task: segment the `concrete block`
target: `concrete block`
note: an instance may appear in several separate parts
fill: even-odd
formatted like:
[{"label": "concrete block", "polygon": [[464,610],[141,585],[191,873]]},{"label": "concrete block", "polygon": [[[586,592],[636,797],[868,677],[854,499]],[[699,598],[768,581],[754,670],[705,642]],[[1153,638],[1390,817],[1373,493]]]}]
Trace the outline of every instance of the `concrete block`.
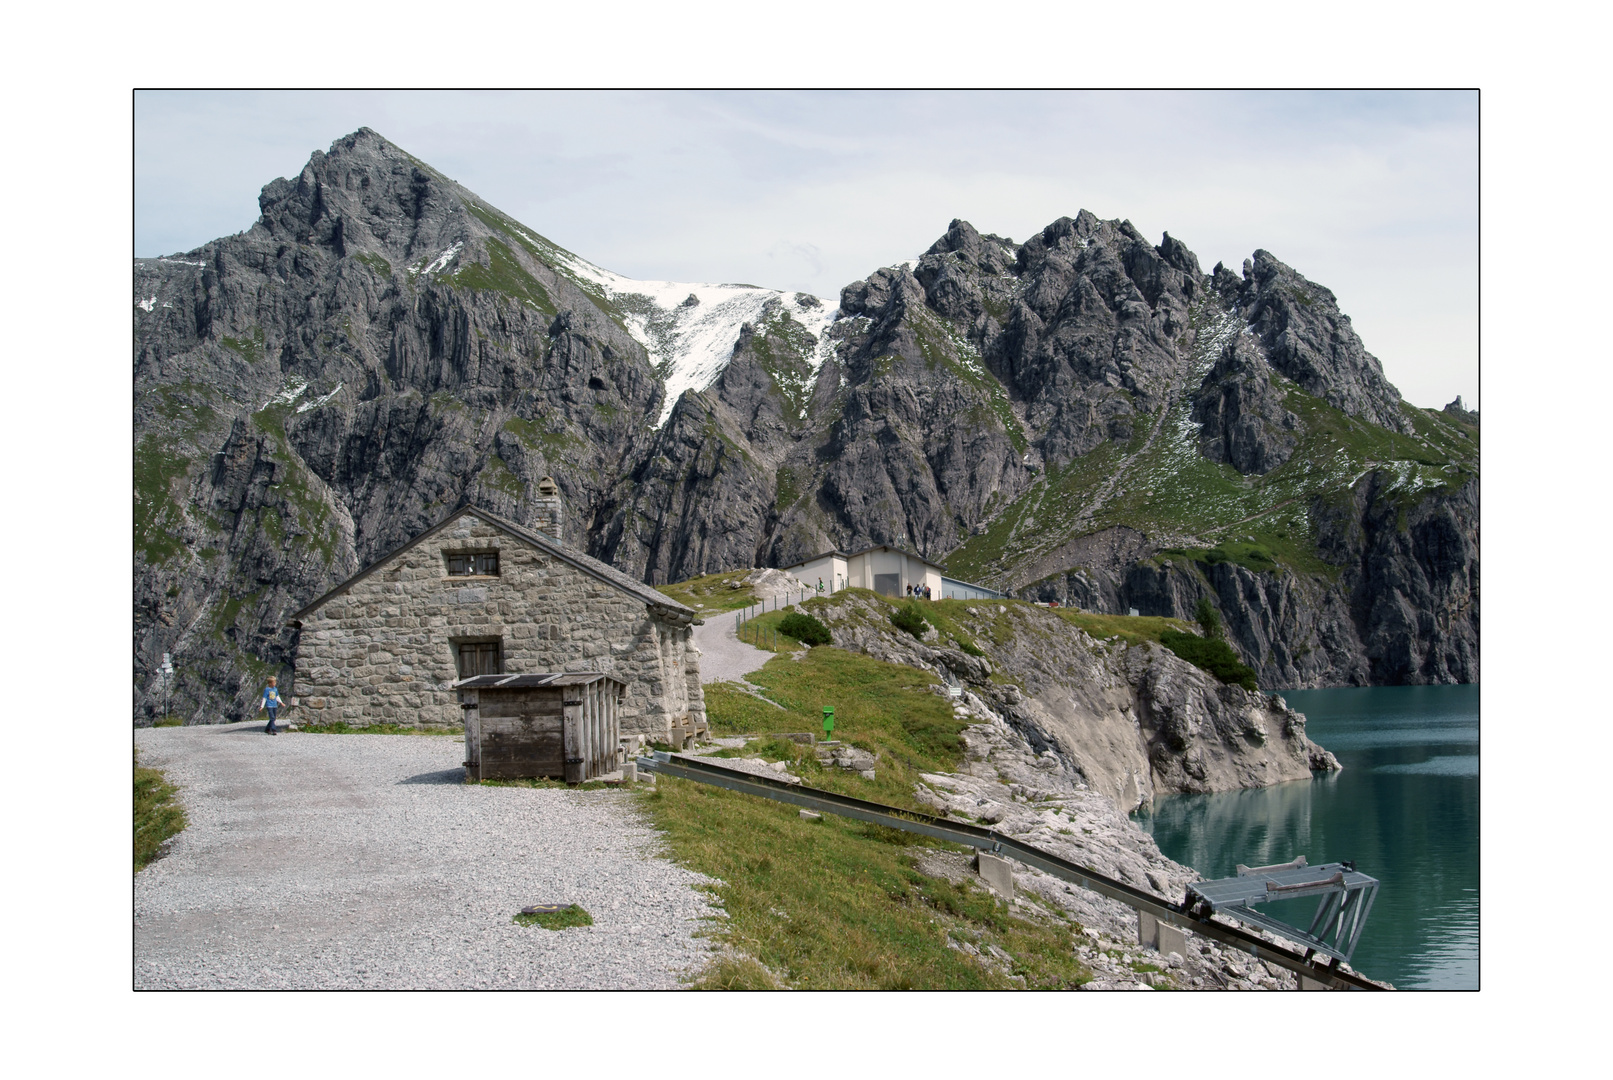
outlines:
[{"label": "concrete block", "polygon": [[1015,895],[1011,864],[1008,860],[986,852],[978,852],[976,859],[976,870],[992,890],[1005,898],[1011,898]]},{"label": "concrete block", "polygon": [[1186,935],[1183,929],[1167,923],[1159,922],[1157,926],[1156,948],[1162,954],[1168,954],[1173,952],[1186,956]]},{"label": "concrete block", "polygon": [[802,820],[813,821],[818,821],[822,819],[822,814],[805,809],[799,810],[799,816]]},{"label": "concrete block", "polygon": [[1146,912],[1138,911],[1138,943],[1144,947],[1151,949],[1155,948],[1158,940],[1158,934],[1159,924],[1155,916]]}]

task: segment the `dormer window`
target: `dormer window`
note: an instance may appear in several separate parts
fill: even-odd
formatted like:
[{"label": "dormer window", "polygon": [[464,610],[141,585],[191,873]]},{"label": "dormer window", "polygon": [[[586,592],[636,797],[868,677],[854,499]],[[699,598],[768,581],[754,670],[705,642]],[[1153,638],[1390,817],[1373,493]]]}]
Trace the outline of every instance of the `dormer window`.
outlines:
[{"label": "dormer window", "polygon": [[455,577],[482,576],[497,576],[499,572],[499,560],[497,551],[489,552],[468,552],[446,553],[448,576]]}]

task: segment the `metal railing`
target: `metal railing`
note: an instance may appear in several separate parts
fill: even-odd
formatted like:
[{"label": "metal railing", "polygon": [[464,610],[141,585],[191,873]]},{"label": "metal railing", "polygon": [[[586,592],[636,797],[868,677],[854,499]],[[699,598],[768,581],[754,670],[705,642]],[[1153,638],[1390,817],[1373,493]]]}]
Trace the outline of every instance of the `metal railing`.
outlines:
[{"label": "metal railing", "polygon": [[1354,973],[1320,962],[1239,928],[1196,915],[1188,909],[990,829],[762,777],[663,752],[636,759],[639,769],[872,823],[1012,857],[1053,876],[1151,915],[1157,920],[1194,932],[1335,989],[1382,990],[1383,986]]}]

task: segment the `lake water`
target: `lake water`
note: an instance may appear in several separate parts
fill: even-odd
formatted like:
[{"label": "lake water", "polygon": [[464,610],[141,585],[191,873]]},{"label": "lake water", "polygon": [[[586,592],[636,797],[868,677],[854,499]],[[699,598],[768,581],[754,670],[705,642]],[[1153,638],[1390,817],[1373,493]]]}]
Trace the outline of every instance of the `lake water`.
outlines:
[{"label": "lake water", "polygon": [[[1309,737],[1338,756],[1342,773],[1260,789],[1208,795],[1165,796],[1135,817],[1168,856],[1211,878],[1233,876],[1237,864],[1258,865],[1285,862],[1302,853],[1311,864],[1351,859],[1359,871],[1380,879],[1380,890],[1351,963],[1356,970],[1404,989],[1477,989],[1479,947],[1479,694],[1477,685],[1359,688],[1284,692],[1289,705],[1307,716]],[[1268,906],[1275,917],[1308,922],[1312,902],[1303,913]]]}]

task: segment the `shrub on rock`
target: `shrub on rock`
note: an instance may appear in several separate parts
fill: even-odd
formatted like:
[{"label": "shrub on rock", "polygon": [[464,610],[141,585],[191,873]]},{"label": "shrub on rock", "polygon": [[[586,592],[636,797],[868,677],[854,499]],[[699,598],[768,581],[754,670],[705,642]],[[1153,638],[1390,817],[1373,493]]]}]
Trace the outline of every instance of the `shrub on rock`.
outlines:
[{"label": "shrub on rock", "polygon": [[928,622],[916,602],[909,601],[891,616],[891,621],[896,627],[909,633],[915,637],[921,639],[928,628]]},{"label": "shrub on rock", "polygon": [[1213,675],[1224,683],[1241,686],[1251,692],[1258,689],[1255,671],[1240,661],[1237,655],[1225,641],[1209,639],[1195,635],[1167,629],[1160,634],[1159,641],[1178,656]]},{"label": "shrub on rock", "polygon": [[798,612],[792,612],[784,617],[778,626],[781,633],[809,646],[828,645],[832,640],[830,632],[826,626],[812,615]]}]

